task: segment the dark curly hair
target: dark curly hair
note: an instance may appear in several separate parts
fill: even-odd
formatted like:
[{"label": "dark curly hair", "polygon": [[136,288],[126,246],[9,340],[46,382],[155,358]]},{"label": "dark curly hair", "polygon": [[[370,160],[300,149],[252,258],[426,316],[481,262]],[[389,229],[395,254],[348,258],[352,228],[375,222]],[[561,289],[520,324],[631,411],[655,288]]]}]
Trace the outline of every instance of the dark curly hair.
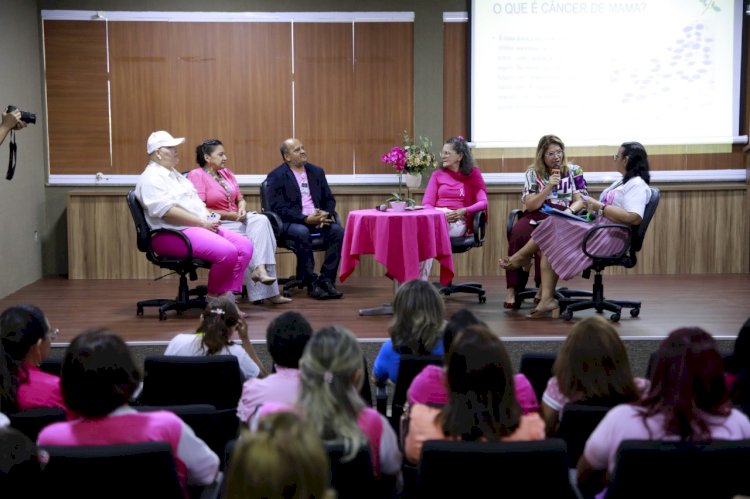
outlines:
[{"label": "dark curly hair", "polygon": [[219,146],[223,146],[223,143],[217,139],[206,139],[200,144],[196,147],[196,161],[198,165],[202,167],[206,165],[205,155],[210,155]]},{"label": "dark curly hair", "polygon": [[623,184],[628,182],[632,178],[640,176],[648,185],[650,182],[649,163],[647,153],[643,145],[638,142],[626,142],[619,146],[625,150],[624,156],[627,158],[626,171],[623,180]]},{"label": "dark curly hair", "polygon": [[444,144],[450,144],[453,149],[457,154],[461,154],[462,158],[459,165],[459,171],[464,175],[469,175],[474,167],[475,163],[467,142],[462,136],[455,136],[446,140]]}]

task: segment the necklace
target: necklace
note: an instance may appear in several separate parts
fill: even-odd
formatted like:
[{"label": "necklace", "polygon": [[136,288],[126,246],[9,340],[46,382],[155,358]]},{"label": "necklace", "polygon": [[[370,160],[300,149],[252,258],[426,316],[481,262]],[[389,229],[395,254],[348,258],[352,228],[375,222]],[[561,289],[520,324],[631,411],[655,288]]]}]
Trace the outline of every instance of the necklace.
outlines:
[{"label": "necklace", "polygon": [[227,196],[227,202],[230,203],[231,199],[232,192],[231,188],[227,182],[223,177],[218,174],[218,172],[205,165],[204,170],[220,184],[225,191]]}]

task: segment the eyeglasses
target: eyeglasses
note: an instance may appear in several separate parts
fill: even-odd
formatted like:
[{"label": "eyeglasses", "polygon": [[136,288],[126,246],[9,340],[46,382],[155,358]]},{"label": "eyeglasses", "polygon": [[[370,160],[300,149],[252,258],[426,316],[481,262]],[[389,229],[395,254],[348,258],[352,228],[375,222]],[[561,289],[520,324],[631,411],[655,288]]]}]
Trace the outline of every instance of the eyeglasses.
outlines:
[{"label": "eyeglasses", "polygon": [[628,156],[620,155],[618,154],[620,153],[615,153],[613,156],[613,160],[618,160],[626,157]]},{"label": "eyeglasses", "polygon": [[60,331],[59,328],[53,328],[48,332],[47,337],[51,342],[56,340],[58,336]]},{"label": "eyeglasses", "polygon": [[560,150],[556,150],[558,151],[552,151],[545,153],[545,157],[549,158],[558,157],[563,157],[564,155],[564,151]]}]

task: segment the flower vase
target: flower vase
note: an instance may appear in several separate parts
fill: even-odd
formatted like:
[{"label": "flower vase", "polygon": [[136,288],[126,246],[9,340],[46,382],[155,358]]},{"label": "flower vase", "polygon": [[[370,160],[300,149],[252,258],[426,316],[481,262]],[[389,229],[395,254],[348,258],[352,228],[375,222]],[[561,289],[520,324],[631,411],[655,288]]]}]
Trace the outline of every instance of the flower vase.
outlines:
[{"label": "flower vase", "polygon": [[405,178],[407,188],[411,189],[415,189],[421,187],[422,173],[415,174],[407,173]]},{"label": "flower vase", "polygon": [[404,211],[407,205],[407,202],[403,201],[390,201],[390,206],[392,210],[393,211],[397,212]]}]

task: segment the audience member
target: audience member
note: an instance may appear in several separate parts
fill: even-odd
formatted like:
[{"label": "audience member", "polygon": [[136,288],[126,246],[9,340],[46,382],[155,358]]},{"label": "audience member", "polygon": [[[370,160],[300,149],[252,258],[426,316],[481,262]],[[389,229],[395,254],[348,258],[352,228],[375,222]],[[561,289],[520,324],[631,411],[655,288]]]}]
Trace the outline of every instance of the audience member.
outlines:
[{"label": "audience member", "polygon": [[[333,218],[336,206],[336,202],[328,184],[324,169],[307,162],[307,154],[301,140],[294,138],[289,138],[282,143],[280,150],[284,162],[267,175],[267,183],[269,198],[268,202],[271,210],[279,215],[283,223],[283,235],[294,244],[297,261],[297,277],[303,280],[308,287],[310,296],[316,299],[340,298],[343,294],[334,287],[340,261],[344,230]],[[315,279],[313,254],[310,238],[313,233],[319,233],[325,242],[326,248],[320,276]]]},{"label": "audience member", "polygon": [[129,400],[141,381],[142,377],[126,344],[119,336],[105,329],[89,329],[75,338],[66,351],[62,368],[62,392],[66,403],[81,419],[49,425],[40,432],[37,443],[41,446],[50,445],[76,446],[81,445],[106,445],[154,441],[164,441],[170,444],[175,461],[177,474],[185,490],[187,485],[207,485],[214,481],[218,472],[219,458],[177,415],[167,411],[137,412],[127,405]]},{"label": "audience member", "polygon": [[712,337],[701,328],[678,328],[660,343],[657,353],[656,365],[651,378],[651,386],[645,398],[640,403],[622,404],[610,410],[588,439],[582,456],[578,464],[578,476],[579,486],[584,494],[594,494],[606,486],[606,475],[614,470],[617,449],[623,440],[639,439],[652,440],[677,440],[683,442],[693,442],[717,439],[733,440],[750,438],[750,422],[746,416],[732,407],[724,378],[723,360]]},{"label": "audience member", "polygon": [[58,329],[52,329],[44,313],[35,305],[17,305],[8,308],[0,314],[0,335],[10,378],[3,381],[3,390],[2,411],[13,412],[38,407],[66,407],[61,393],[59,377],[43,372],[39,367],[50,353],[51,345],[58,335]]},{"label": "audience member", "polygon": [[626,348],[614,327],[605,319],[599,316],[592,316],[584,319],[575,324],[559,351],[553,369],[553,375],[549,381],[542,397],[542,411],[546,424],[548,435],[553,435],[557,429],[560,413],[565,403],[572,402],[609,407],[638,401],[649,389],[649,380],[634,377],[631,368]]},{"label": "audience member", "polygon": [[[338,326],[330,326],[322,329],[315,333],[308,342],[300,363],[301,392],[296,406],[300,413],[324,441],[344,440],[350,451],[350,456],[354,456],[362,446],[369,445],[376,477],[399,474],[402,458],[394,431],[387,419],[375,410],[366,406],[359,393],[364,377],[361,348],[351,332]],[[258,411],[259,417],[271,412],[289,409],[285,404],[268,403]]]},{"label": "audience member", "polygon": [[[199,196],[193,184],[175,169],[179,161],[177,146],[184,142],[185,138],[173,138],[166,130],[151,133],[147,141],[148,165],[137,181],[135,189],[136,196],[144,209],[147,222],[151,229],[171,229],[180,231],[190,240],[193,257],[209,260],[212,264],[207,277],[208,299],[224,294],[231,295],[241,292],[245,272],[253,253],[252,243],[246,238],[221,227],[220,221],[210,219],[211,214]],[[156,234],[152,240],[152,247],[158,254],[181,257],[187,256],[187,249],[182,239],[172,234]]]},{"label": "audience member", "polygon": [[17,429],[6,426],[0,426],[0,487],[3,497],[12,498],[24,497],[29,498],[41,497],[41,467],[37,447],[27,436]]},{"label": "audience member", "polygon": [[[422,204],[426,207],[433,208],[445,212],[451,237],[458,237],[472,231],[472,221],[475,213],[487,210],[487,189],[480,170],[476,166],[467,142],[462,136],[447,138],[441,152],[442,167],[431,175],[423,197]],[[431,259],[420,262],[420,279],[428,280],[432,263]]]},{"label": "audience member", "polygon": [[238,405],[237,414],[241,422],[248,424],[259,407],[267,402],[278,402],[292,405],[296,403],[299,395],[300,380],[299,363],[306,345],[312,334],[312,327],[302,314],[297,312],[289,311],[278,316],[268,325],[266,333],[266,345],[275,365],[276,372],[262,379],[251,378],[244,383],[241,398]]},{"label": "audience member", "polygon": [[[165,350],[164,355],[190,356],[217,355],[232,355],[237,357],[242,374],[245,379],[266,375],[261,362],[248,336],[247,324],[233,299],[225,297],[219,297],[208,302],[201,316],[201,322],[195,333],[179,334],[172,339]],[[231,338],[235,332],[240,336],[241,346],[234,343]]]},{"label": "audience member", "polygon": [[734,349],[731,362],[734,372],[727,374],[727,380],[729,384],[731,398],[736,405],[742,405],[746,410],[750,408],[750,317],[743,325],[739,332],[734,345]]},{"label": "audience member", "polygon": [[250,301],[269,299],[274,304],[290,303],[291,299],[280,295],[276,276],[275,263],[276,239],[269,220],[265,215],[246,211],[246,203],[234,174],[226,165],[227,158],[222,141],[209,138],[196,147],[196,160],[199,167],[190,171],[187,177],[194,185],[202,201],[206,204],[207,208],[220,216],[222,227],[245,236],[253,243],[253,254],[246,272],[245,283]]},{"label": "audience member", "polygon": [[410,407],[408,425],[405,429],[405,440],[404,447],[407,460],[413,463],[419,463],[423,443],[428,440],[451,439],[469,441],[511,441],[540,440],[545,438],[543,419],[535,412],[524,416],[516,399],[510,360],[501,340],[484,325],[477,324],[466,327],[454,340],[448,353],[447,380],[450,392],[448,404],[441,409],[422,404],[416,404]]},{"label": "audience member", "polygon": [[[428,365],[414,378],[407,392],[407,399],[410,405],[417,403],[435,406],[444,406],[448,401],[448,390],[444,366]],[[468,326],[476,324],[486,325],[467,309],[461,309],[452,315],[444,328],[442,341],[445,352],[449,352],[454,338]],[[516,398],[520,405],[523,414],[539,411],[539,404],[532,385],[524,374],[518,373],[513,376]]]},{"label": "audience member", "polygon": [[2,144],[10,131],[19,130],[27,126],[27,123],[21,120],[21,111],[17,109],[9,112],[2,112],[2,120],[0,123],[0,144]]},{"label": "audience member", "polygon": [[330,474],[328,459],[323,443],[312,427],[304,422],[298,415],[290,412],[280,412],[264,416],[259,422],[257,432],[243,432],[235,446],[226,476],[226,499],[308,499],[313,498],[332,499],[336,496],[329,487],[328,478]]},{"label": "audience member", "polygon": [[[532,234],[528,243],[510,257],[500,259],[500,265],[507,270],[516,270],[526,267],[534,254],[541,250],[542,254],[541,267],[542,279],[540,302],[528,318],[543,318],[549,313],[554,317],[558,316],[560,309],[554,294],[558,278],[568,280],[590,266],[592,259],[583,252],[582,243],[585,234],[592,228],[592,224],[560,216],[554,216],[546,219]],[[640,224],[647,204],[651,196],[649,166],[647,154],[643,146],[636,142],[622,143],[614,157],[617,170],[624,176],[602,192],[599,202],[588,196],[581,197],[589,213],[597,213],[595,224],[615,223],[631,226]],[[623,228],[597,231],[587,242],[589,254],[614,254],[623,249],[630,239],[630,229]]]},{"label": "audience member", "polygon": [[[571,213],[579,212],[583,207],[581,195],[587,195],[586,184],[581,166],[568,162],[563,141],[555,135],[545,135],[539,140],[534,161],[526,171],[521,199],[524,211],[513,226],[509,240],[509,254],[513,254],[522,248],[529,240],[532,232],[540,221],[548,216],[539,210],[545,205]],[[524,290],[529,276],[528,268],[506,270],[506,295],[503,308],[512,309],[514,305],[516,292]],[[539,258],[536,258],[535,280],[538,288],[541,281],[541,272],[539,266]],[[534,302],[540,301],[537,296]]]},{"label": "audience member", "polygon": [[382,346],[374,362],[373,375],[376,382],[381,383],[389,380],[395,383],[398,375],[401,354],[424,355],[444,355],[443,345],[440,341],[444,324],[444,301],[433,285],[428,282],[420,280],[413,280],[403,284],[396,292],[393,304],[393,318],[388,329],[390,338]]}]

